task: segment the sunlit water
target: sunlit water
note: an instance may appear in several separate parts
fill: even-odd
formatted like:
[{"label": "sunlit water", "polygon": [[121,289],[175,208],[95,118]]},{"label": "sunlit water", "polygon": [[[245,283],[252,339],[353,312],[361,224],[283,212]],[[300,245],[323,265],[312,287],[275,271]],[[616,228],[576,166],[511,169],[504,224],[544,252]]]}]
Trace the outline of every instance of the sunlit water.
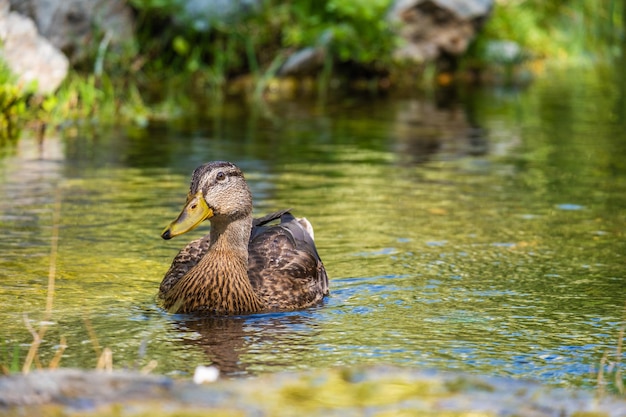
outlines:
[{"label": "sunlit water", "polygon": [[[14,146],[4,146],[0,160],[0,280],[0,361],[8,367],[23,363],[32,338],[26,322],[37,331],[44,321],[49,275],[55,276],[53,309],[39,353],[43,367],[52,359],[63,335],[67,343],[61,366],[93,368],[103,347],[111,348],[115,367],[141,368],[155,359],[158,373],[187,376],[197,364],[216,364],[229,375],[248,375],[274,371],[381,363],[537,379],[551,384],[593,386],[602,355],[615,352],[626,300],[626,126],[623,99],[607,81],[576,77],[576,83],[546,78],[523,91],[491,90],[463,93],[454,103],[437,103],[431,98],[360,98],[328,104],[291,102],[267,105],[262,111],[246,114],[236,102],[200,118],[141,129],[71,129],[49,136],[41,147],[27,137]],[[304,311],[230,318],[202,319],[166,314],[154,302],[158,286],[173,256],[188,240],[207,232],[206,228],[166,242],[158,235],[184,204],[190,172],[202,162],[219,159],[234,161],[243,168],[253,192],[257,214],[288,207],[313,222],[319,250],[331,278],[331,295],[324,305]],[[55,232],[58,236],[58,252],[52,251]]]}]

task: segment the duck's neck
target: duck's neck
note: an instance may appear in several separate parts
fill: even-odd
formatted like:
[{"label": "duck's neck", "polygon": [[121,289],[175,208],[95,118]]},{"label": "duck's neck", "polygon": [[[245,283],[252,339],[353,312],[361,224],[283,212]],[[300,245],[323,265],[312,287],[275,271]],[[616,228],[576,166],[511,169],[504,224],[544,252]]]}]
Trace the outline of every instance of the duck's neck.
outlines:
[{"label": "duck's neck", "polygon": [[236,314],[256,312],[263,310],[263,304],[258,296],[254,291],[248,277],[248,244],[252,222],[252,217],[246,217],[230,222],[222,222],[217,219],[212,219],[210,237],[210,247],[202,259],[178,282],[174,289],[176,294],[169,304],[178,312],[206,311],[219,314]]},{"label": "duck's neck", "polygon": [[[209,252],[224,254],[241,259],[247,265],[248,257],[248,245],[252,223],[252,219],[250,215],[233,221],[225,221],[215,218],[211,220],[210,241]],[[247,274],[247,266],[246,267],[246,276]]]}]

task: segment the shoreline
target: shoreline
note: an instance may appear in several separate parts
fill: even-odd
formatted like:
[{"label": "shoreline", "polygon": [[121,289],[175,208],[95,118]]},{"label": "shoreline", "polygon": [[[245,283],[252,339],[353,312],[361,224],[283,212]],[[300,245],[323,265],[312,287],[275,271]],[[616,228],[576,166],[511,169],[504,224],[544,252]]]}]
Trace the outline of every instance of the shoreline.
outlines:
[{"label": "shoreline", "polygon": [[274,416],[307,415],[311,416],[386,415],[403,411],[406,415],[521,416],[626,416],[626,399],[585,390],[556,388],[534,382],[508,378],[385,366],[373,366],[268,374],[246,379],[223,379],[207,384],[194,384],[190,379],[180,380],[158,375],[147,375],[130,371],[115,371],[109,372],[73,369],[45,370],[0,377],[0,415],[88,415],[194,415],[210,412],[226,415],[270,415]]}]

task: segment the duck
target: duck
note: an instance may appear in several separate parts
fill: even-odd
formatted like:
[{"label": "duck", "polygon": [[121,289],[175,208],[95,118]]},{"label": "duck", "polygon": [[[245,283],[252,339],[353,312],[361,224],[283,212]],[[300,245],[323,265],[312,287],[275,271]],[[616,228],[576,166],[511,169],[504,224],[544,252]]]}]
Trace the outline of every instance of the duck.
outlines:
[{"label": "duck", "polygon": [[307,219],[294,217],[289,209],[278,211],[256,219],[252,217],[253,207],[252,194],[241,169],[231,162],[215,161],[203,164],[193,171],[189,192],[184,206],[178,217],[165,228],[160,237],[167,240],[193,230],[206,220],[210,221],[210,230],[208,234],[187,244],[174,258],[160,285],[158,297],[164,309],[176,314],[197,313],[215,315],[238,315],[299,310],[320,304],[329,293],[328,275],[316,248],[312,225]]}]

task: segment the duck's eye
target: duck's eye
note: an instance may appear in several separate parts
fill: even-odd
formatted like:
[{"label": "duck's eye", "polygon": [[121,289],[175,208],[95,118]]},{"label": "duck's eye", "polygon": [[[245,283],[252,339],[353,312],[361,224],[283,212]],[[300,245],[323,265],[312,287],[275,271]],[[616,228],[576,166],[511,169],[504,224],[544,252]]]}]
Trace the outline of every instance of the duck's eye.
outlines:
[{"label": "duck's eye", "polygon": [[225,173],[220,171],[221,172],[218,172],[216,176],[216,180],[222,182],[220,181],[224,181],[226,178],[226,177]]}]

